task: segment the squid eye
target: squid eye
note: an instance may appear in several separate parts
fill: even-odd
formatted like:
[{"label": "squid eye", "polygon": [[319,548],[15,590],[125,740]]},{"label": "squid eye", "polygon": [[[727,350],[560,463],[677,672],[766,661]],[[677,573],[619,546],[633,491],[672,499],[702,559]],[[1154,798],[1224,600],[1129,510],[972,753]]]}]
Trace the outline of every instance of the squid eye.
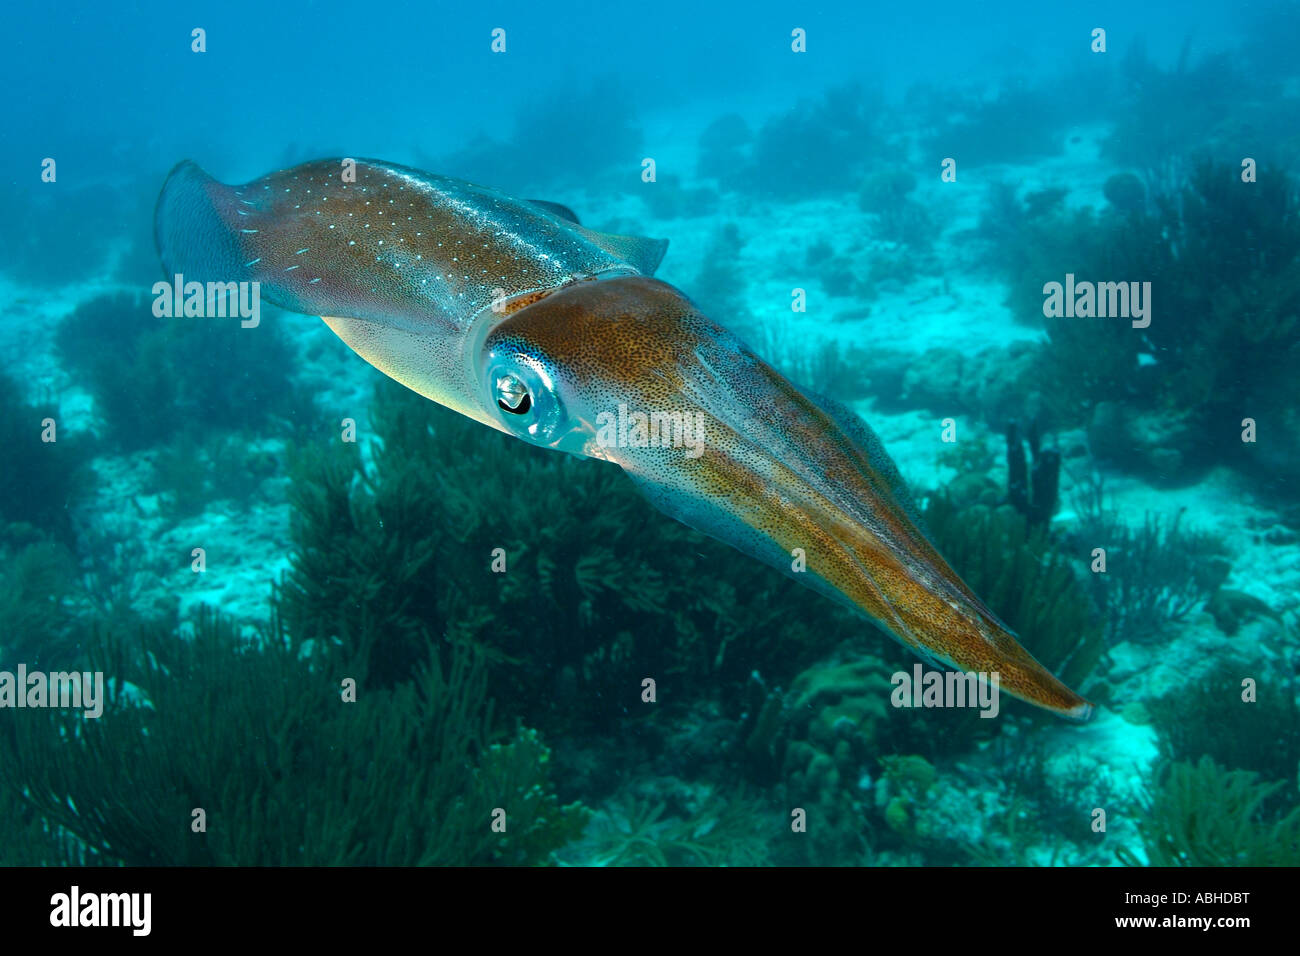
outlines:
[{"label": "squid eye", "polygon": [[532,399],[524,383],[516,376],[512,374],[506,374],[496,380],[496,394],[498,406],[504,411],[512,414],[523,415],[529,411],[532,405]]}]

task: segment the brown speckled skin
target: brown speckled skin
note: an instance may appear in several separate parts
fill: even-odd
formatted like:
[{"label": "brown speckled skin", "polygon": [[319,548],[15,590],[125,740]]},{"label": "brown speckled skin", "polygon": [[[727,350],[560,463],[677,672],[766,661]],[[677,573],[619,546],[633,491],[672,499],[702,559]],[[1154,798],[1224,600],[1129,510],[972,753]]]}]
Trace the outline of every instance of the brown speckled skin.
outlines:
[{"label": "brown speckled skin", "polygon": [[[788,572],[794,547],[806,550],[808,571],[791,575],[867,613],[914,650],[962,670],[999,674],[1002,688],[1022,699],[1073,718],[1086,718],[1091,706],[1042,667],[962,582],[913,523],[899,494],[897,472],[843,427],[723,328],[701,315],[678,290],[646,276],[577,283],[509,316],[487,339],[485,361],[497,369],[541,364],[563,409],[563,427],[537,442],[617,462],[668,512]],[[680,448],[600,447],[595,441],[597,415],[625,403],[630,409],[703,412],[704,452],[692,459]]]}]

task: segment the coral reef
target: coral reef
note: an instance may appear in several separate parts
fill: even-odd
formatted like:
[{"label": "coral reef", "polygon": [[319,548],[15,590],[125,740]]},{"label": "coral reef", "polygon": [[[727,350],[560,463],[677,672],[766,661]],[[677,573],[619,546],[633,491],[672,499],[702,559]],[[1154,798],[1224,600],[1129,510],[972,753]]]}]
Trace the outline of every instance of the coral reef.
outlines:
[{"label": "coral reef", "polygon": [[1063,146],[1066,115],[1048,90],[1023,78],[1013,78],[1006,81],[990,95],[965,94],[953,105],[949,96],[946,120],[928,139],[924,146],[928,155],[957,158],[962,165],[976,167],[992,163],[1012,163],[1058,154]]},{"label": "coral reef", "polygon": [[1106,550],[1106,571],[1088,574],[1089,590],[1106,619],[1106,639],[1108,646],[1127,641],[1157,643],[1170,637],[1174,626],[1186,620],[1215,594],[1231,571],[1222,539],[1212,534],[1183,527],[1181,510],[1170,518],[1147,514],[1140,528],[1125,525],[1118,513],[1104,506],[1104,491],[1098,475],[1085,491],[1078,510],[1079,518],[1072,536],[1081,555],[1090,555],[1098,548]]},{"label": "coral reef", "polygon": [[59,669],[71,665],[77,656],[82,630],[77,617],[78,603],[75,559],[64,544],[35,535],[26,543],[0,544],[0,663],[13,665],[20,662],[36,667],[52,662]]},{"label": "coral reef", "polygon": [[[531,727],[564,733],[625,718],[627,709],[640,707],[641,680],[653,676],[666,700],[646,713],[707,696],[738,704],[754,670],[780,681],[845,640],[871,636],[871,626],[798,584],[652,510],[618,468],[555,455],[494,432],[383,380],[372,406],[374,444],[366,466],[354,446],[339,444],[305,451],[294,467],[291,569],[282,586],[287,625],[302,637],[355,644],[356,636],[371,629],[379,642],[366,653],[371,678],[385,684],[424,657],[428,637],[473,640],[489,650],[493,696]],[[500,548],[505,570],[493,572],[494,549]]]},{"label": "coral reef", "polygon": [[596,815],[583,839],[567,848],[560,861],[569,865],[614,867],[629,866],[763,866],[770,861],[769,845],[782,822],[756,801],[742,796],[730,798],[716,796],[694,812],[681,818],[665,817],[666,804],[631,796]]},{"label": "coral reef", "polygon": [[937,774],[934,766],[922,757],[914,755],[891,755],[881,758],[882,776],[875,789],[877,806],[884,806],[884,818],[888,828],[909,841],[925,836],[919,807],[923,805],[935,784]]},{"label": "coral reef", "polygon": [[[482,662],[471,649],[458,648],[445,672],[433,657],[402,684],[382,690],[361,685],[354,703],[341,700],[340,681],[363,671],[335,648],[319,643],[308,646],[273,622],[257,641],[247,641],[221,616],[205,611],[194,622],[194,637],[184,639],[171,627],[149,626],[130,637],[104,632],[94,662],[108,676],[109,700],[97,721],[49,708],[18,710],[0,731],[0,785],[6,805],[21,805],[45,818],[45,863],[93,862],[123,865],[411,865],[548,862],[550,853],[579,834],[587,816],[580,806],[560,807],[547,780],[549,753],[534,731],[521,728],[504,737],[495,732]],[[0,826],[22,828],[30,838],[34,826],[29,812]],[[193,827],[195,808],[204,810],[206,828]],[[502,809],[507,816],[504,833],[491,826]],[[6,832],[0,855],[16,845]]]},{"label": "coral reef", "polygon": [[858,287],[855,259],[845,254],[836,254],[830,243],[820,240],[808,248],[805,264],[809,270],[815,270],[821,281],[822,287],[828,295],[835,297],[847,297],[854,296]]},{"label": "coral reef", "polygon": [[1258,676],[1257,701],[1244,701],[1240,676],[1229,673],[1150,702],[1148,708],[1159,735],[1161,751],[1168,760],[1189,763],[1207,756],[1226,769],[1251,771],[1279,789],[1275,800],[1266,801],[1271,808],[1300,803],[1300,707],[1297,703],[1297,681],[1266,672]]},{"label": "coral reef", "polygon": [[163,496],[163,513],[172,520],[180,520],[202,512],[217,501],[228,500],[247,506],[263,482],[280,471],[280,460],[274,452],[259,446],[254,436],[238,433],[211,432],[203,435],[201,440],[188,433],[181,434],[158,451],[153,461],[156,488]]},{"label": "coral reef", "polygon": [[766,695],[746,743],[750,772],[770,785],[774,783],[780,800],[807,813],[807,832],[784,848],[792,863],[856,863],[870,851],[872,794],[860,784],[871,769],[881,746],[889,711],[889,670],[876,658],[855,655],[846,660],[838,655],[803,671],[784,693],[776,688]]},{"label": "coral reef", "polygon": [[839,773],[850,774],[870,758],[889,714],[890,674],[880,660],[872,657],[857,657],[842,663],[822,662],[798,674],[786,692],[777,691],[767,694],[745,744],[756,772],[761,776],[789,779],[800,792],[815,793],[817,784],[827,783],[834,790],[838,785]]},{"label": "coral reef", "polygon": [[[955,853],[952,847],[940,848],[942,834],[928,832],[925,773],[935,762],[972,751],[979,742],[997,738],[1022,712],[1032,724],[1040,719],[1034,711],[1004,700],[1004,719],[984,720],[975,709],[939,709],[922,713],[890,706],[891,674],[910,670],[915,660],[895,645],[884,646],[883,659],[846,647],[806,669],[785,690],[773,686],[750,706],[758,714],[748,727],[746,770],[755,779],[777,787],[788,803],[804,807],[809,813],[808,841],[801,845],[809,860],[858,860],[880,848],[923,848],[930,856]],[[966,581],[982,595],[1038,659],[1073,686],[1086,688],[1105,650],[1100,621],[1070,565],[1043,529],[1034,529],[1010,507],[995,509],[980,505],[957,509],[945,494],[930,498],[925,515],[932,539]]]},{"label": "coral reef", "polygon": [[1184,43],[1178,59],[1168,70],[1154,63],[1141,42],[1133,45],[1120,61],[1119,82],[1113,96],[1115,121],[1103,147],[1103,154],[1121,164],[1143,170],[1158,170],[1169,157],[1181,154],[1189,143],[1197,143],[1207,150],[1240,143],[1242,121],[1256,120],[1247,127],[1258,131],[1266,117],[1256,104],[1259,76],[1253,65],[1246,67],[1230,53],[1218,52],[1193,60],[1190,36]]},{"label": "coral reef", "polygon": [[716,178],[723,188],[742,188],[773,199],[806,198],[811,194],[832,195],[852,191],[861,181],[866,170],[887,144],[881,133],[884,110],[883,95],[852,83],[829,88],[819,99],[805,98],[786,111],[769,117],[752,135],[747,125],[737,117],[724,117],[706,129],[700,140],[700,173]]},{"label": "coral reef", "polygon": [[1003,179],[994,179],[986,188],[984,202],[974,235],[997,244],[997,254],[987,258],[988,262],[1012,273],[1018,268],[1004,259],[1005,255],[1024,255],[1031,252],[1031,248],[1018,246],[1019,235],[1027,229],[1036,228],[1035,223],[1061,216],[1067,191],[1060,187],[1050,187],[1026,192],[1022,198],[1017,184]]},{"label": "coral reef", "polygon": [[747,122],[738,114],[726,114],[712,121],[702,133],[698,143],[696,172],[699,177],[715,179],[721,188],[732,190],[741,185],[740,178],[748,163],[748,150],[752,144],[753,134]]},{"label": "coral reef", "polygon": [[1294,419],[1297,403],[1286,379],[1300,349],[1300,195],[1284,170],[1260,168],[1257,182],[1243,184],[1238,168],[1201,162],[1172,188],[1150,196],[1145,209],[1076,210],[1030,221],[1023,213],[1024,227],[997,245],[1010,286],[1010,306],[1025,321],[1043,314],[1043,285],[1074,273],[1080,281],[1151,283],[1149,325],[1135,328],[1127,318],[1045,317],[1048,342],[1038,352],[1029,390],[1038,392],[1052,426],[1091,425],[1098,455],[1175,480],[1187,480],[1194,466],[1222,462],[1256,470],[1278,480],[1295,472],[1279,440],[1243,443],[1240,432],[1247,416],[1284,431]]},{"label": "coral reef", "polygon": [[661,220],[705,217],[715,213],[719,198],[716,190],[710,187],[690,187],[683,185],[682,178],[670,172],[657,177],[657,182],[645,186],[638,194],[644,201],[651,216]]},{"label": "coral reef", "polygon": [[123,293],[101,296],[81,305],[59,324],[56,344],[64,367],[94,395],[96,411],[107,424],[107,437],[122,451],[133,451],[164,442],[182,431],[197,429],[259,429],[272,417],[305,420],[311,402],[291,387],[289,373],[294,364],[288,340],[270,315],[263,315],[257,328],[242,328],[238,318],[155,318],[148,298]]},{"label": "coral reef", "polygon": [[1146,199],[1146,190],[1141,180],[1134,173],[1122,172],[1110,176],[1104,183],[1103,192],[1108,202],[1118,211],[1128,213],[1135,213],[1143,210]]},{"label": "coral reef", "polygon": [[920,354],[897,360],[901,366],[895,373],[899,380],[895,382],[888,369],[881,367],[886,357],[875,355],[871,371],[872,384],[879,382],[887,389],[880,399],[881,407],[901,409],[923,408],[943,417],[955,414],[967,415],[1000,431],[1012,420],[1039,421],[1043,404],[1041,395],[1026,388],[1036,370],[1036,347],[1034,343],[1019,341],[1004,345],[994,345],[974,351],[945,347],[931,347]]},{"label": "coral reef", "polygon": [[443,144],[416,152],[416,166],[469,180],[490,184],[515,195],[563,201],[563,196],[537,193],[539,185],[548,190],[567,190],[597,184],[626,189],[629,184],[653,189],[653,185],[639,183],[644,138],[638,117],[638,99],[623,75],[594,77],[580,89],[540,91],[530,96],[515,109],[512,117],[494,116],[486,131],[455,150],[447,151]]},{"label": "coral reef", "polygon": [[[85,433],[70,430],[63,426],[57,404],[49,400],[25,401],[18,383],[8,376],[0,373],[0,447],[4,448],[9,461],[0,472],[0,523],[12,522],[35,527],[56,538],[71,541],[70,506],[86,489],[91,477],[88,465],[94,446]],[[43,441],[47,420],[53,420],[53,441]],[[0,541],[7,535],[0,526]]]},{"label": "coral reef", "polygon": [[[1262,812],[1262,804],[1283,785],[1259,783],[1257,775],[1250,771],[1226,770],[1207,755],[1197,763],[1177,762],[1167,765],[1153,787],[1138,823],[1148,866],[1212,867],[1237,866],[1300,866],[1300,805],[1295,806],[1283,817],[1270,817]],[[1118,859],[1131,866],[1143,865],[1131,849],[1117,849]]]},{"label": "coral reef", "polygon": [[727,222],[716,229],[691,288],[691,299],[703,313],[724,324],[743,338],[754,338],[755,322],[749,306],[747,279],[738,259],[746,241],[734,223]]},{"label": "coral reef", "polygon": [[875,219],[875,233],[878,238],[908,246],[913,254],[926,252],[932,246],[936,231],[935,224],[924,206],[909,197],[917,185],[916,175],[908,170],[885,167],[872,173],[867,177],[860,193],[860,207]]}]

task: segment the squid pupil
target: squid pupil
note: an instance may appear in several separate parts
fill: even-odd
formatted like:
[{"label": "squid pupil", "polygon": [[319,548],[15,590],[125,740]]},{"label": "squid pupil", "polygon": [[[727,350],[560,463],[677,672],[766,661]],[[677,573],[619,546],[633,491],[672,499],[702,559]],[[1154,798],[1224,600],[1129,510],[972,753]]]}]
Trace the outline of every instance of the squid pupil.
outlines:
[{"label": "squid pupil", "polygon": [[513,408],[506,404],[504,400],[498,398],[498,405],[502,410],[512,414],[521,415],[526,414],[529,410],[531,406],[531,396],[525,392],[517,407]]}]

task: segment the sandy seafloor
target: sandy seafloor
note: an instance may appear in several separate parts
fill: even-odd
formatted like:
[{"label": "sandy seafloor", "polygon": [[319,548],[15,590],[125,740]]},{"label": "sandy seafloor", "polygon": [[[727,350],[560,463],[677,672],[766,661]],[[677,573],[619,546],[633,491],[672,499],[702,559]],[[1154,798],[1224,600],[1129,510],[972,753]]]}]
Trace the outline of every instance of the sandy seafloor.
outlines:
[{"label": "sandy seafloor", "polygon": [[[871,256],[877,245],[857,202],[764,200],[723,194],[715,214],[705,217],[655,219],[634,191],[615,198],[581,190],[550,198],[569,204],[591,228],[670,238],[671,245],[658,275],[688,292],[720,224],[735,223],[745,240],[734,271],[747,285],[737,292],[770,340],[811,350],[826,339],[895,357],[900,366],[936,345],[988,359],[1017,339],[1032,340],[1041,333],[1014,320],[1004,304],[1005,290],[965,258],[959,233],[975,227],[988,183],[1000,179],[1027,186],[1088,182],[1065,200],[1070,206],[1101,204],[1099,185],[1114,170],[1097,157],[1100,129],[1073,130],[1063,154],[1022,167],[983,167],[962,172],[956,185],[924,181],[912,196],[944,224],[934,252],[948,264],[941,281],[926,274],[905,285],[885,285],[869,303],[827,295],[804,264],[807,247],[822,239],[859,262]],[[289,519],[283,474],[264,481],[254,510],[215,500],[205,512],[175,525],[164,517],[153,484],[149,454],[96,458],[97,488],[75,523],[98,538],[95,554],[113,553],[140,605],[179,597],[182,612],[206,602],[250,623],[265,618],[271,583],[288,567]],[[1156,646],[1122,644],[1110,651],[1118,710],[1102,709],[1088,725],[1055,724],[1034,731],[1049,736],[1052,761],[1073,778],[1111,782],[1113,797],[1137,797],[1157,755],[1153,728],[1124,719],[1122,703],[1197,685],[1208,670],[1233,660],[1247,677],[1283,653],[1300,659],[1300,650],[1283,642],[1283,623],[1269,618],[1248,621],[1233,638],[1221,633],[1208,613],[1195,613],[1179,626],[1174,639]],[[1170,514],[1186,507],[1188,524],[1223,536],[1233,569],[1225,586],[1249,593],[1292,622],[1300,601],[1300,545],[1264,540],[1278,516],[1255,500],[1244,480],[1221,468],[1188,488],[1158,489],[1122,473],[1106,475],[1111,504],[1138,526],[1147,512]],[[53,355],[53,328],[76,305],[116,288],[89,278],[84,284],[39,293],[0,278],[0,293],[9,304],[10,321],[0,324],[0,346],[33,391],[58,396],[64,428],[96,427],[91,396],[59,369]],[[299,381],[314,393],[323,414],[364,422],[374,373],[315,317],[282,314],[267,308],[262,321],[288,323],[300,356]],[[928,411],[882,412],[869,384],[839,395],[876,429],[913,489],[934,488],[957,476],[939,462],[941,417]],[[931,808],[951,807],[952,839],[976,838],[982,816],[1005,812],[991,756],[976,752],[959,762],[960,772],[943,774]],[[697,185],[691,151],[657,153],[660,175],[669,169],[687,189]],[[979,423],[958,417],[962,440],[986,442],[998,463],[1004,463],[1004,438]],[[1123,843],[1141,855],[1141,844],[1128,820],[1114,819],[1107,844]],[[207,550],[208,572],[199,576],[190,570],[190,549],[200,544]],[[798,285],[809,290],[806,314],[790,311],[790,289]],[[1056,862],[1114,863],[1110,852],[1091,851]],[[1071,474],[1063,470],[1061,523],[1070,521]],[[1029,859],[1048,863],[1050,848],[1036,847]],[[655,140],[654,118],[647,118],[647,140]],[[674,127],[672,141],[694,144]],[[977,800],[982,813],[972,814],[969,800]]]}]

